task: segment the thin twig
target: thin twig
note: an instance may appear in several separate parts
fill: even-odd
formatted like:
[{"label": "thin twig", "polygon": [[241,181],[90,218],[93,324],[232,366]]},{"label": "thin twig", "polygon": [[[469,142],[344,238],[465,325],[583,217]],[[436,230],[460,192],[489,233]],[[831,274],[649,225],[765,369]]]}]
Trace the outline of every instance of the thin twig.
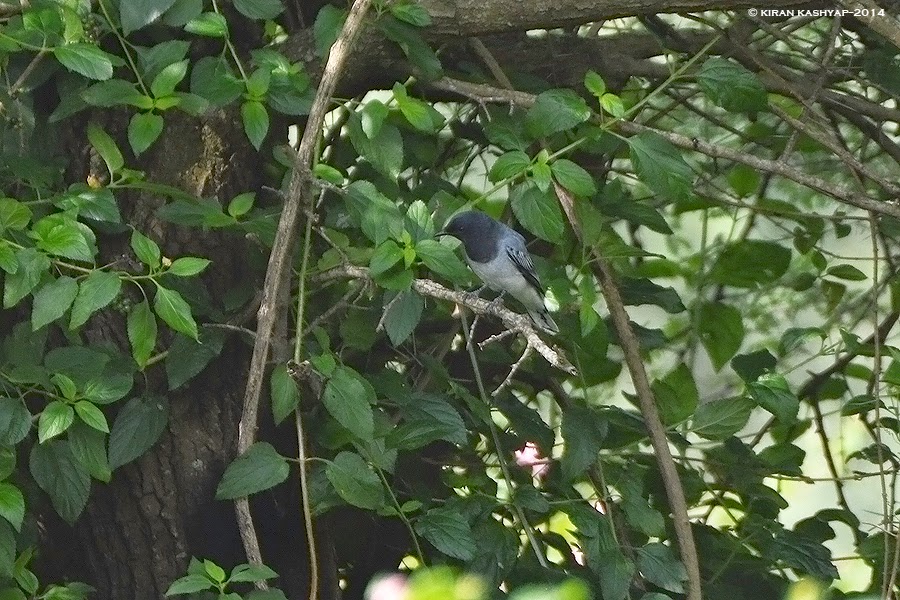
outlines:
[{"label": "thin twig", "polygon": [[[259,404],[265,378],[266,366],[276,329],[286,313],[285,301],[291,273],[291,258],[295,244],[299,216],[312,202],[309,186],[313,158],[324,119],[339,77],[350,50],[363,24],[363,18],[372,0],[356,0],[349,13],[341,33],[331,49],[296,156],[288,194],[279,222],[267,268],[261,304],[258,314],[258,323],[238,434],[238,455],[242,454],[255,442]],[[262,558],[247,498],[236,500],[237,519],[244,548],[250,564],[262,564]]]},{"label": "thin twig", "polygon": [[512,366],[507,376],[495,390],[491,393],[491,397],[497,397],[511,382],[514,376],[524,362],[533,352],[532,346],[527,345],[521,356]]}]

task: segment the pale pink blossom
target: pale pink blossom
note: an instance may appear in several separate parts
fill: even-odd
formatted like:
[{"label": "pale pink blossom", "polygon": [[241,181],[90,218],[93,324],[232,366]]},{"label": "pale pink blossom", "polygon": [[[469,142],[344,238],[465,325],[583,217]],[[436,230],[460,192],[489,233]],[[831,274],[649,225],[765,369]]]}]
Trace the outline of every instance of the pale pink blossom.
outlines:
[{"label": "pale pink blossom", "polygon": [[406,576],[399,573],[395,573],[379,577],[369,584],[366,590],[366,600],[405,600],[409,594],[409,590]]},{"label": "pale pink blossom", "polygon": [[533,477],[540,479],[547,475],[549,471],[549,461],[541,455],[539,450],[534,442],[527,442],[523,448],[515,451],[514,455],[516,464],[525,468],[530,467]]}]

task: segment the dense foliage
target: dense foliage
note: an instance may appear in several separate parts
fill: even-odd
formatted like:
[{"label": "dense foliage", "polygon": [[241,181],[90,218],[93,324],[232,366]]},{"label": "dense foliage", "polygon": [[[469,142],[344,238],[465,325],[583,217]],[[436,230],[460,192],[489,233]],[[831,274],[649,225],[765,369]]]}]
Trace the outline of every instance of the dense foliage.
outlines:
[{"label": "dense foliage", "polygon": [[[298,533],[289,550],[276,550],[279,527],[303,531],[297,473],[307,468],[309,509],[321,527],[319,572],[360,594],[374,572],[448,564],[481,579],[456,579],[449,570],[417,575],[421,597],[479,598],[535,584],[560,584],[557,597],[662,600],[686,595],[689,562],[673,524],[672,485],[664,480],[647,434],[654,417],[641,408],[624,357],[632,349],[610,318],[603,264],[627,309],[687,502],[705,598],[780,598],[799,577],[842,590],[888,594],[898,583],[896,492],[900,350],[892,344],[900,303],[897,275],[898,192],[899,49],[851,17],[761,19],[725,12],[596,21],[516,38],[535,53],[506,61],[489,35],[464,47],[429,34],[440,13],[415,2],[380,0],[370,9],[360,50],[392,64],[381,73],[348,73],[332,103],[313,166],[315,195],[299,233],[285,324],[270,362],[259,440],[237,458],[234,445],[267,257],[294,166],[292,140],[311,108],[322,65],[348,14],[341,2],[306,8],[275,0],[37,0],[0,6],[0,267],[4,275],[0,384],[0,598],[73,598],[114,593],[89,540],[122,501],[150,510],[127,492],[190,436],[174,420],[198,412],[197,454],[172,467],[152,493],[177,495],[182,465],[196,465],[196,492],[222,509],[218,530],[235,529],[230,501],[251,495],[256,517],[273,525],[257,529],[267,564],[308,563],[305,536]],[[455,211],[471,206],[508,221],[526,236],[562,333],[542,347],[521,332],[500,338],[503,310],[460,292],[478,284],[452,241],[434,235]],[[246,565],[239,546],[190,559],[198,535],[173,527],[153,535],[175,539],[168,580],[134,594],[217,592],[223,598],[249,593],[251,581],[283,585],[272,568]],[[588,57],[601,48],[632,62],[556,56],[542,72],[540,53],[566,44]],[[65,547],[74,534],[84,556],[52,564]],[[296,413],[305,435],[305,460],[298,459]],[[305,598],[306,565],[289,597]],[[517,598],[549,597],[550,592],[524,587]],[[211,386],[238,377],[231,390]],[[284,597],[273,589],[255,598]]]}]

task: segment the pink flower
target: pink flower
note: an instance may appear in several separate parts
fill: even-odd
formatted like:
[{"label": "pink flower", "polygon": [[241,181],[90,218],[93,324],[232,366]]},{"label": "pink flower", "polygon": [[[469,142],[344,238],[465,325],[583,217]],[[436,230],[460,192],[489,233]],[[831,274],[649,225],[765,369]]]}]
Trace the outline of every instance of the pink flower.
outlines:
[{"label": "pink flower", "polygon": [[531,467],[532,476],[539,479],[543,478],[549,471],[549,461],[540,455],[540,451],[534,442],[527,442],[523,448],[515,451],[514,455],[516,464],[523,468]]},{"label": "pink flower", "polygon": [[406,576],[398,573],[382,576],[372,581],[366,589],[366,600],[405,600],[408,596],[409,591]]}]

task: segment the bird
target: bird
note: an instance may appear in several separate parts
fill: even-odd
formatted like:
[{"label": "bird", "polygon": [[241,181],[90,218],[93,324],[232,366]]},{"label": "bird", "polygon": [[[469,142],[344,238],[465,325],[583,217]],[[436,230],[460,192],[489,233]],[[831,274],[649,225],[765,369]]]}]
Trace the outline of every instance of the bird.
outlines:
[{"label": "bird", "polygon": [[526,308],[530,317],[541,330],[551,334],[557,334],[559,329],[547,310],[544,300],[544,290],[539,280],[522,235],[506,225],[479,211],[464,211],[455,215],[436,236],[450,236],[462,241],[467,263],[484,284],[492,289],[508,293]]}]

